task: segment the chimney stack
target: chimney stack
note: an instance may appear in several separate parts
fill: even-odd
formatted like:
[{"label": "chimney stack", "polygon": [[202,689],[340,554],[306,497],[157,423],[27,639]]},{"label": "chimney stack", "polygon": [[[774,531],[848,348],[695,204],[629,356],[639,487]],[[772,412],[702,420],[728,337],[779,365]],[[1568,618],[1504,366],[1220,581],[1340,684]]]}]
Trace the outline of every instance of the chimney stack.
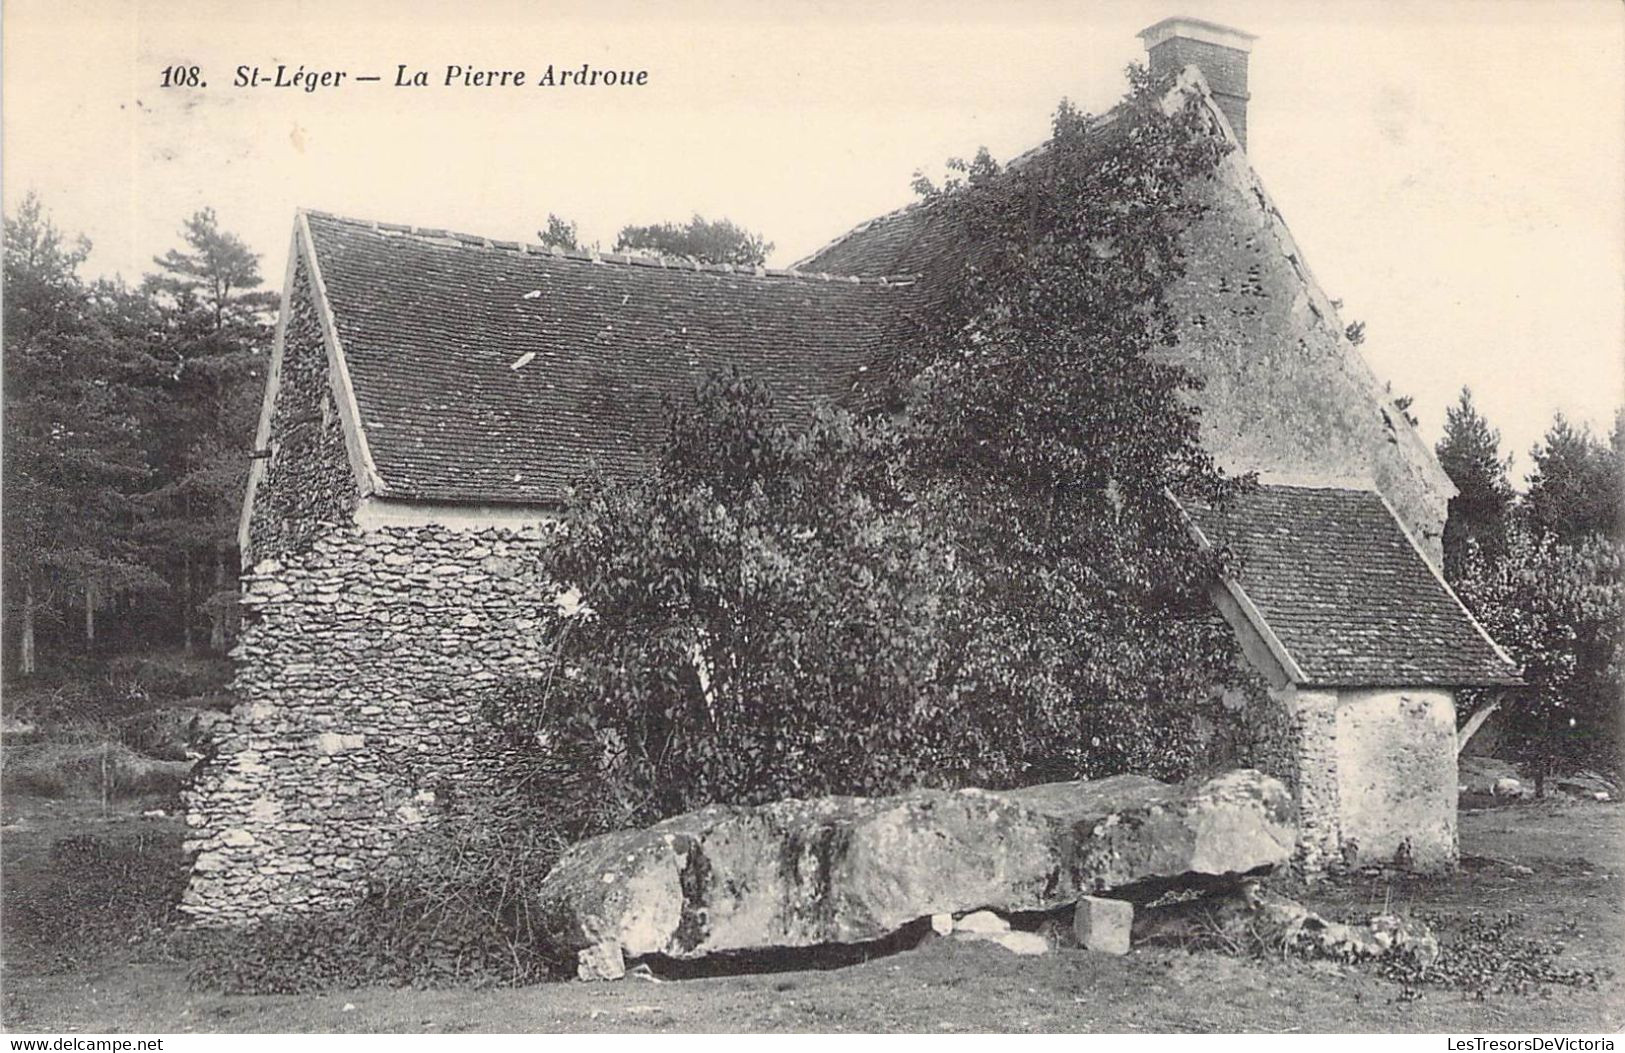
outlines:
[{"label": "chimney stack", "polygon": [[1245,150],[1248,91],[1248,58],[1255,36],[1236,29],[1190,17],[1176,16],[1159,21],[1138,33],[1147,49],[1151,73],[1159,75],[1193,65],[1200,69],[1216,102],[1227,118],[1241,145]]}]

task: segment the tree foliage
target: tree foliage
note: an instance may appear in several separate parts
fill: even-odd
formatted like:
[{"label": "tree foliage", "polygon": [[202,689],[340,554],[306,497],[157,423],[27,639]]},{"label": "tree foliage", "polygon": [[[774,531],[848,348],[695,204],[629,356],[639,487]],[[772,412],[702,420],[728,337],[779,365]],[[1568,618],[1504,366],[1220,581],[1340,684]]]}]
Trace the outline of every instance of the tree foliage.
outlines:
[{"label": "tree foliage", "polygon": [[[1625,709],[1625,542],[1619,531],[1625,417],[1618,416],[1607,444],[1559,414],[1533,452],[1528,492],[1520,498],[1507,486],[1495,430],[1476,412],[1466,391],[1449,414],[1439,457],[1463,493],[1453,502],[1446,532],[1447,571],[1462,598],[1523,669],[1527,687],[1511,694],[1504,706],[1510,750],[1529,764],[1541,788],[1549,775],[1588,765],[1613,768],[1621,764],[1619,732]],[[1465,710],[1489,702],[1479,694],[1465,699]]]},{"label": "tree foliage", "polygon": [[1497,564],[1507,553],[1507,534],[1516,496],[1506,475],[1511,462],[1500,455],[1500,433],[1490,426],[1474,404],[1470,390],[1464,387],[1455,406],[1448,407],[1444,434],[1435,447],[1440,463],[1459,491],[1450,502],[1443,540],[1446,573],[1453,581],[1461,575],[1470,545],[1475,546],[1481,559]]},{"label": "tree foliage", "polygon": [[1510,530],[1504,556],[1493,560],[1475,546],[1470,546],[1458,585],[1462,598],[1484,622],[1490,633],[1520,662],[1528,686],[1510,704],[1507,721],[1512,751],[1531,764],[1538,781],[1556,773],[1588,765],[1611,768],[1619,764],[1622,688],[1625,682],[1625,552],[1618,540],[1598,533],[1569,541],[1518,522]]},{"label": "tree foliage", "polygon": [[555,214],[549,213],[546,227],[538,233],[539,243],[545,247],[571,251],[579,251],[578,228],[575,222],[566,220]]},{"label": "tree foliage", "polygon": [[674,407],[669,442],[649,478],[589,485],[574,498],[550,567],[555,580],[575,584],[584,607],[563,619],[558,669],[514,720],[544,730],[573,714],[614,745],[621,771],[663,814],[715,800],[745,801],[808,793],[879,792],[926,782],[1004,784],[1124,770],[1179,776],[1192,761],[1185,725],[1194,704],[1237,673],[1235,644],[1205,598],[1216,560],[1198,551],[1171,496],[1218,503],[1235,490],[1200,448],[1195,412],[1181,396],[1194,379],[1153,353],[1175,337],[1162,294],[1180,272],[1179,229],[1197,212],[1184,188],[1213,167],[1223,150],[1194,108],[1165,114],[1160,87],[1138,74],[1130,102],[1108,130],[1062,104],[1048,152],[1020,169],[1000,170],[983,153],[944,188],[921,185],[928,207],[979,247],[963,274],[949,276],[939,322],[896,352],[896,375],[870,400],[878,412],[823,406],[809,422],[776,413],[768,390],[736,375],[713,380],[689,407]]},{"label": "tree foliage", "polygon": [[1175,329],[1162,297],[1182,272],[1180,232],[1200,211],[1190,182],[1209,176],[1226,148],[1193,105],[1168,115],[1162,108],[1165,86],[1134,69],[1131,95],[1109,124],[1061,105],[1047,149],[1018,168],[999,170],[986,155],[954,166],[959,175],[946,188],[918,184],[927,202],[969,233],[976,247],[915,367],[904,399],[922,434],[914,465],[949,502],[938,510],[967,561],[984,569],[974,600],[993,646],[975,674],[987,705],[997,712],[1025,712],[1051,743],[1028,763],[1065,776],[1129,769],[1174,776],[1190,765],[1187,718],[1196,699],[1235,674],[1234,640],[1212,612],[1206,593],[1217,564],[1196,549],[1170,496],[1220,503],[1245,481],[1225,480],[1200,444],[1197,415],[1180,396],[1196,379],[1154,352],[1173,343]]},{"label": "tree foliage", "polygon": [[122,590],[151,588],[160,582],[143,561],[134,533],[135,498],[150,478],[142,448],[143,385],[151,376],[140,308],[123,288],[109,283],[86,284],[77,272],[90,248],[86,240],[68,241],[46,215],[38,199],[31,194],[5,223],[4,274],[5,425],[4,502],[6,597],[9,622],[17,628],[18,664],[32,671],[37,627],[76,603],[85,613],[87,631],[94,633],[94,613],[106,597]]},{"label": "tree foliage", "polygon": [[705,263],[752,267],[763,266],[774,245],[760,235],[747,230],[726,219],[712,221],[696,214],[685,224],[665,223],[640,226],[628,224],[619,233],[612,251],[684,257]]},{"label": "tree foliage", "polygon": [[1595,533],[1618,537],[1621,531],[1621,495],[1625,493],[1625,416],[1617,415],[1609,441],[1600,440],[1588,427],[1575,425],[1559,412],[1543,438],[1531,451],[1532,464],[1525,506],[1533,531],[1551,533],[1564,540],[1573,541]]},{"label": "tree foliage", "polygon": [[153,260],[159,269],[147,277],[143,289],[157,307],[161,324],[159,351],[165,366],[165,396],[153,421],[152,458],[163,483],[146,495],[148,536],[162,549],[168,577],[175,582],[183,640],[191,646],[198,611],[207,614],[212,649],[224,649],[233,618],[236,593],[236,529],[246,478],[278,296],[261,288],[258,259],[238,237],[221,229],[213,209],[202,209],[184,221],[181,248],[173,248]]},{"label": "tree foliage", "polygon": [[[630,484],[595,486],[578,500],[550,559],[556,580],[576,583],[585,604],[564,619],[556,650],[561,667],[540,704],[546,713],[589,714],[596,728],[622,747],[618,770],[661,815],[716,801],[763,801],[800,793],[876,792],[965,770],[987,751],[985,720],[968,710],[955,678],[965,573],[910,491],[903,464],[903,437],[895,423],[826,406],[805,426],[784,423],[765,388],[731,373],[708,381],[690,410],[674,415],[670,440],[655,472]],[[543,727],[545,712],[528,716]]]},{"label": "tree foliage", "polygon": [[271,296],[259,290],[258,260],[205,209],[186,221],[182,247],[155,259],[158,270],[135,289],[110,281],[85,282],[78,274],[90,245],[64,237],[32,195],[5,222],[5,459],[6,601],[13,668],[34,671],[36,629],[62,649],[69,647],[69,624],[82,618],[82,647],[97,646],[101,616],[110,610],[148,646],[176,628],[190,641],[194,614],[207,613],[214,649],[227,646],[235,591],[235,531],[269,337]]}]

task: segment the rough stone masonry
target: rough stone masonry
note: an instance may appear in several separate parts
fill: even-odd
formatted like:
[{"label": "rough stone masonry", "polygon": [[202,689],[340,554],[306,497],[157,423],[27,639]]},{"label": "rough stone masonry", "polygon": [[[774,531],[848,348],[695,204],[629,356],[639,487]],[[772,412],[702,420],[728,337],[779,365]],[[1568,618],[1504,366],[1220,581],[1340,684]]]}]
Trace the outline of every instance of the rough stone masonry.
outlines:
[{"label": "rough stone masonry", "polygon": [[274,447],[246,530],[257,561],[242,577],[243,628],[235,653],[237,707],[215,731],[216,753],[200,763],[186,800],[195,870],[180,909],[201,922],[233,922],[340,907],[356,898],[367,869],[388,855],[399,835],[454,808],[472,789],[501,777],[504,748],[479,714],[481,692],[541,667],[549,595],[537,564],[546,528],[362,527],[354,521],[356,493],[308,268],[297,256],[290,278],[276,401],[267,421],[266,442]]},{"label": "rough stone masonry", "polygon": [[337,907],[354,899],[361,874],[387,856],[397,835],[454,807],[476,786],[501,776],[503,748],[479,713],[480,691],[541,666],[544,633],[537,614],[539,537],[498,530],[467,532],[431,527],[366,531],[353,527],[332,529],[301,555],[264,559],[244,578],[243,605],[251,613],[238,650],[237,707],[217,733],[218,753],[203,765],[187,800],[197,862],[181,909],[199,920],[232,920]]}]

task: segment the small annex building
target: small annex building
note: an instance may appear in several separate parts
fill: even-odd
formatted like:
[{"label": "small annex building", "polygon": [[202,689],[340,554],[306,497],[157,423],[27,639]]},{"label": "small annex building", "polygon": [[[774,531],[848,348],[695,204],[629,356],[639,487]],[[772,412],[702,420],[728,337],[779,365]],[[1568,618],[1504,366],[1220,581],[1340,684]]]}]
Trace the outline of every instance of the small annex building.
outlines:
[{"label": "small annex building", "polygon": [[[663,435],[665,399],[686,397],[709,372],[730,365],[769,381],[787,418],[805,414],[821,400],[860,400],[890,350],[915,339],[940,283],[974,246],[923,203],[863,223],[788,271],[697,265],[690,261],[578,253],[305,211],[298,213],[241,528],[243,628],[236,654],[238,703],[186,797],[194,872],[181,908],[198,921],[229,923],[343,905],[401,834],[453,807],[470,784],[501,777],[504,753],[479,714],[479,694],[543,665],[548,599],[559,591],[538,570],[567,485],[589,468],[624,477],[642,471]],[[1442,532],[1454,486],[1355,349],[1244,153],[1249,36],[1193,19],[1169,19],[1143,32],[1153,71],[1175,75],[1169,104],[1194,100],[1235,148],[1199,188],[1209,209],[1186,233],[1187,272],[1170,299],[1180,330],[1175,354],[1199,376],[1203,440],[1226,471],[1258,473],[1262,485],[1224,511],[1187,507],[1193,535],[1239,554],[1237,577],[1214,585],[1215,600],[1268,689],[1234,713],[1253,732],[1246,755],[1220,759],[1256,765],[1288,781],[1300,806],[1300,856],[1307,866],[1371,860],[1434,868],[1456,859],[1456,691],[1517,685],[1517,669],[1457,600],[1440,574]]]},{"label": "small annex building", "polygon": [[1243,652],[1268,685],[1276,730],[1251,760],[1292,785],[1300,811],[1299,855],[1315,861],[1393,862],[1420,869],[1436,869],[1456,861],[1457,725],[1454,691],[1463,686],[1508,687],[1518,683],[1512,662],[1474,620],[1378,491],[1343,487],[1265,484],[1218,511],[1189,508],[1192,529],[1202,544],[1226,546],[1238,559],[1240,572],[1215,588],[1215,602],[1239,636]]}]

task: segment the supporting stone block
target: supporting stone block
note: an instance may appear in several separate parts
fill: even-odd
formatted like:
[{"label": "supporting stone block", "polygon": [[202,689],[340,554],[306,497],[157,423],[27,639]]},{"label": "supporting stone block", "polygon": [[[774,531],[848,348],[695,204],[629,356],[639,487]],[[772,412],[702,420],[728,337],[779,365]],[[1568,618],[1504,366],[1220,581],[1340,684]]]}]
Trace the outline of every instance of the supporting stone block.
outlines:
[{"label": "supporting stone block", "polygon": [[982,910],[968,914],[954,922],[953,930],[957,933],[966,933],[983,935],[1006,932],[1010,929],[1009,923],[1002,917],[992,911]]},{"label": "supporting stone block", "polygon": [[1079,945],[1087,949],[1121,956],[1129,951],[1134,911],[1133,905],[1126,901],[1092,897],[1081,897],[1076,906],[1074,916],[1074,929]]},{"label": "supporting stone block", "polygon": [[619,980],[625,975],[624,955],[620,944],[612,942],[603,942],[580,951],[578,955],[578,978],[582,980]]}]

